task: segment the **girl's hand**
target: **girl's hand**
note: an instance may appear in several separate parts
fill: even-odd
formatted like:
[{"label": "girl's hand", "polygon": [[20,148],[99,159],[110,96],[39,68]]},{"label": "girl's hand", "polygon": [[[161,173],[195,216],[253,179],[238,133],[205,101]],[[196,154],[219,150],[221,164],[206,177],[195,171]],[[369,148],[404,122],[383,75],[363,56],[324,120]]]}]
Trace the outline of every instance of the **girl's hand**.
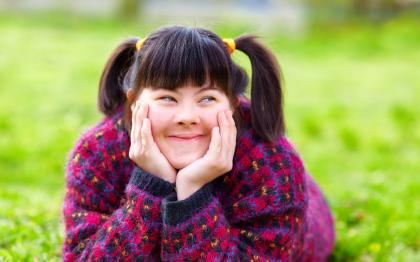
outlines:
[{"label": "girl's hand", "polygon": [[153,139],[150,120],[147,118],[148,114],[148,104],[138,101],[132,107],[132,116],[131,139],[131,144],[129,152],[129,158],[137,164],[141,168],[146,171],[171,183],[175,183],[176,177],[176,170],[170,165],[168,161],[160,151]]},{"label": "girl's hand", "polygon": [[233,164],[233,160],[236,144],[236,136],[237,132],[231,111],[223,112],[224,111],[218,113],[218,122],[219,126],[212,129],[212,136],[208,151],[204,156],[179,171],[176,180],[176,184],[178,199],[179,201],[188,197],[207,183],[228,172],[232,169]]}]

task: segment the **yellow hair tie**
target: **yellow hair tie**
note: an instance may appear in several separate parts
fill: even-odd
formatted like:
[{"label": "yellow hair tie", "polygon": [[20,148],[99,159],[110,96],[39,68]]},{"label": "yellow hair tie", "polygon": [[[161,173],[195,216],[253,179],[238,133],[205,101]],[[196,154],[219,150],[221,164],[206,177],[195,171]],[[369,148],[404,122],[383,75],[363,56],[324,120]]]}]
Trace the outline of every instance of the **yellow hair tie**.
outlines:
[{"label": "yellow hair tie", "polygon": [[229,38],[225,38],[224,40],[223,38],[223,41],[226,45],[228,48],[228,50],[230,54],[234,52],[236,49],[236,44],[234,40],[234,39]]},{"label": "yellow hair tie", "polygon": [[136,50],[139,51],[143,44],[145,40],[146,39],[139,39],[136,44]]}]

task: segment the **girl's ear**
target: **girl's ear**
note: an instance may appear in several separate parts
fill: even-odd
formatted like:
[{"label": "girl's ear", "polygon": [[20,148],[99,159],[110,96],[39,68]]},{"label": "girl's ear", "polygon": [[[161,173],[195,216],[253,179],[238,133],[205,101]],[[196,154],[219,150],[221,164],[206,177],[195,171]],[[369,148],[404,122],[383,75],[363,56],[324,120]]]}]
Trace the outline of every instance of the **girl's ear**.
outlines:
[{"label": "girl's ear", "polygon": [[134,88],[129,88],[126,93],[127,98],[127,102],[131,104],[131,106],[130,104],[132,110],[133,110],[134,94],[135,96],[134,92],[135,93],[133,89]]},{"label": "girl's ear", "polygon": [[130,88],[127,90],[126,97],[127,95],[127,100],[131,100],[134,94],[134,92],[132,88]]},{"label": "girl's ear", "polygon": [[234,104],[233,105],[235,109],[240,105],[240,100],[239,96],[236,96],[234,99]]},{"label": "girl's ear", "polygon": [[230,109],[233,111],[231,112],[235,112],[237,108],[238,108],[240,104],[240,100],[238,96],[234,97],[231,101],[230,99]]}]

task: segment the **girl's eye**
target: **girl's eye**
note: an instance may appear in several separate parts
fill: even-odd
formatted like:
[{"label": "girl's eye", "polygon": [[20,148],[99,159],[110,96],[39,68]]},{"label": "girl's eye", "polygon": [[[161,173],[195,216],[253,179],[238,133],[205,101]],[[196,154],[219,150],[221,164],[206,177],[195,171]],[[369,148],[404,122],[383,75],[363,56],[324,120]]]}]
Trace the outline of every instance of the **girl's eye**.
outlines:
[{"label": "girl's eye", "polygon": [[211,96],[207,96],[203,98],[199,101],[202,102],[207,103],[217,100],[213,97]]},{"label": "girl's eye", "polygon": [[163,96],[158,99],[166,102],[176,102],[176,101],[173,97],[169,96]]}]

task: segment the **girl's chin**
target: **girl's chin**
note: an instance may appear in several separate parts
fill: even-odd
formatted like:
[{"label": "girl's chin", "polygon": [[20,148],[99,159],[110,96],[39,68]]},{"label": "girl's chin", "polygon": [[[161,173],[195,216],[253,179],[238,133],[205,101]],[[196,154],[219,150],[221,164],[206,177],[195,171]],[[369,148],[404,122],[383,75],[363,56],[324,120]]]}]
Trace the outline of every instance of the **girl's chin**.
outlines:
[{"label": "girl's chin", "polygon": [[190,157],[183,157],[169,158],[168,160],[172,167],[173,167],[178,170],[182,169],[187,166],[194,162],[196,160],[200,158],[200,156],[192,156]]}]

